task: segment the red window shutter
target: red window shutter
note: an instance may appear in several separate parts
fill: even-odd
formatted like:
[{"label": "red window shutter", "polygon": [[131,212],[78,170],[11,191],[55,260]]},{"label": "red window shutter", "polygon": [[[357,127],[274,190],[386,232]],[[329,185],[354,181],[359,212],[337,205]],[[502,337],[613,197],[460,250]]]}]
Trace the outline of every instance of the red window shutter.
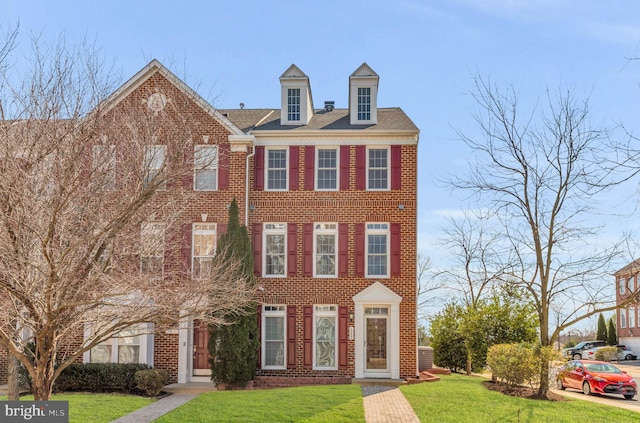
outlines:
[{"label": "red window shutter", "polygon": [[299,146],[290,146],[289,149],[289,190],[294,191],[298,190],[299,186]]},{"label": "red window shutter", "polygon": [[218,176],[218,190],[224,190],[228,189],[229,183],[229,173],[230,151],[230,144],[224,143],[219,145]]},{"label": "red window shutter", "polygon": [[191,262],[192,258],[192,250],[191,246],[192,242],[192,225],[189,223],[181,225],[181,232],[182,234],[181,245],[182,266],[190,275],[192,266]]},{"label": "red window shutter", "polygon": [[339,306],[338,320],[338,369],[346,369],[348,366],[348,308],[345,306]]},{"label": "red window shutter", "polygon": [[261,369],[262,355],[262,330],[261,332],[262,326],[262,305],[258,303],[257,310],[257,321],[258,333],[258,337],[260,344],[259,351],[257,355],[257,368]]},{"label": "red window shutter", "polygon": [[262,276],[262,231],[263,227],[261,223],[254,223],[253,226],[252,238],[253,240],[254,264],[254,274],[257,276]]},{"label": "red window shutter", "polygon": [[364,276],[365,262],[365,225],[361,223],[355,225],[355,275],[360,277]]},{"label": "red window shutter", "polygon": [[295,368],[296,362],[296,306],[287,306],[287,368]]},{"label": "red window shutter", "polygon": [[295,276],[297,272],[297,262],[296,258],[297,252],[297,224],[293,223],[289,223],[287,226],[288,230],[287,238],[288,252],[287,264],[289,276]]},{"label": "red window shutter", "polygon": [[259,191],[264,190],[264,166],[265,152],[263,146],[255,146],[254,167],[255,172],[254,177],[254,188]]},{"label": "red window shutter", "polygon": [[219,238],[221,234],[226,233],[227,229],[227,223],[220,223],[218,224],[217,225],[217,234],[218,238]]},{"label": "red window shutter", "polygon": [[348,223],[339,223],[338,244],[338,251],[339,255],[338,260],[339,261],[338,266],[339,276],[344,277],[348,276]]},{"label": "red window shutter", "polygon": [[304,321],[303,330],[303,364],[304,368],[312,368],[313,362],[313,306],[304,306],[303,311],[304,316],[303,317]]},{"label": "red window shutter", "polygon": [[399,145],[392,145],[391,148],[391,190],[401,190],[401,155],[402,147]]},{"label": "red window shutter", "polygon": [[366,190],[366,146],[358,145],[360,146],[356,146],[356,190]]},{"label": "red window shutter", "polygon": [[390,259],[391,261],[390,266],[390,270],[391,276],[399,276],[401,273],[401,224],[397,223],[392,223],[390,226],[390,244],[391,254]]},{"label": "red window shutter", "polygon": [[313,276],[313,223],[305,223],[303,226],[303,276]]},{"label": "red window shutter", "polygon": [[306,190],[314,190],[315,154],[315,146],[305,146],[305,181],[304,185]]},{"label": "red window shutter", "polygon": [[190,168],[191,172],[185,172],[182,181],[183,189],[187,191],[193,190],[194,176],[195,171],[194,164],[194,152],[192,144],[185,147],[183,159],[184,159],[185,170]]},{"label": "red window shutter", "polygon": [[344,191],[349,190],[350,172],[350,146],[344,145],[340,147],[340,190]]}]

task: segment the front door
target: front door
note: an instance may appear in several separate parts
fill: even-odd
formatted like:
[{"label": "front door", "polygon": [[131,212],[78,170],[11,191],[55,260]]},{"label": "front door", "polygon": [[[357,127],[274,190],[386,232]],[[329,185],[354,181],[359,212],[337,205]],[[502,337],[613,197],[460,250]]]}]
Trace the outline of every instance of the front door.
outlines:
[{"label": "front door", "polygon": [[388,343],[389,321],[389,314],[388,307],[365,307],[365,366],[364,371],[366,377],[383,377],[388,378],[390,374],[388,359]]},{"label": "front door", "polygon": [[211,371],[208,360],[209,358],[208,344],[209,336],[208,329],[206,323],[196,320],[194,323],[193,346],[193,376],[204,376],[211,375]]}]

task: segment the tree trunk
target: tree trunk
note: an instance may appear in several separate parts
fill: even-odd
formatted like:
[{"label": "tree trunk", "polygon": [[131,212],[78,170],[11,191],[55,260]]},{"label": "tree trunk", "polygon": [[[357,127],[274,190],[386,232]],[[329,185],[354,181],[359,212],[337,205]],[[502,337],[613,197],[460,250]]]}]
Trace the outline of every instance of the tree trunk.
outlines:
[{"label": "tree trunk", "polygon": [[538,392],[538,396],[541,398],[546,398],[548,393],[549,385],[549,362],[545,357],[541,359],[540,368],[540,384]]},{"label": "tree trunk", "polygon": [[8,361],[8,401],[15,401],[19,400],[19,361],[13,354],[9,354]]},{"label": "tree trunk", "polygon": [[35,401],[46,401],[50,400],[53,384],[54,367],[52,361],[41,360],[43,361],[35,364],[35,375],[32,375],[33,382],[32,383],[32,389]]}]

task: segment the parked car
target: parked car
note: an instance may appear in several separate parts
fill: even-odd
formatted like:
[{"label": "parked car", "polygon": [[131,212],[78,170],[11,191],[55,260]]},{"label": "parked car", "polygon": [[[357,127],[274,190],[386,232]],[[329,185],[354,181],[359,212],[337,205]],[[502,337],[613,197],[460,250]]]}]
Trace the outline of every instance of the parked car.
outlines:
[{"label": "parked car", "polygon": [[608,362],[588,360],[572,360],[560,368],[557,379],[557,387],[562,390],[569,388],[581,390],[585,395],[589,395],[593,393],[608,394],[621,394],[626,399],[631,400],[637,393],[637,385],[635,380],[625,372]]},{"label": "parked car", "polygon": [[606,342],[597,340],[595,341],[584,341],[579,343],[573,347],[564,349],[564,354],[567,359],[579,360],[583,358],[583,352],[597,347],[601,347],[606,346]]},{"label": "parked car", "polygon": [[[636,360],[638,355],[633,352],[629,350],[623,345],[619,345],[615,348],[617,348],[617,354],[615,360],[621,361],[624,360]],[[597,351],[605,347],[597,347],[587,350],[581,352],[581,358],[587,360],[595,360],[597,359],[596,355]]]}]

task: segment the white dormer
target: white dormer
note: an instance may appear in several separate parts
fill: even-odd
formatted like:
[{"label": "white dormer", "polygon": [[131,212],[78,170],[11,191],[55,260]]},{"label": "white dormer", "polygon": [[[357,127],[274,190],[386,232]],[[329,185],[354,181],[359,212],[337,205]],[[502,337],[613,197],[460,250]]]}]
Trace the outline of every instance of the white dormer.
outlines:
[{"label": "white dormer", "polygon": [[280,77],[281,89],[281,125],[304,125],[308,124],[313,115],[313,103],[310,85],[308,76],[301,71],[296,65],[292,64]]},{"label": "white dormer", "polygon": [[363,124],[377,124],[377,96],[379,77],[365,62],[349,76],[349,102],[350,124],[354,125]]}]

